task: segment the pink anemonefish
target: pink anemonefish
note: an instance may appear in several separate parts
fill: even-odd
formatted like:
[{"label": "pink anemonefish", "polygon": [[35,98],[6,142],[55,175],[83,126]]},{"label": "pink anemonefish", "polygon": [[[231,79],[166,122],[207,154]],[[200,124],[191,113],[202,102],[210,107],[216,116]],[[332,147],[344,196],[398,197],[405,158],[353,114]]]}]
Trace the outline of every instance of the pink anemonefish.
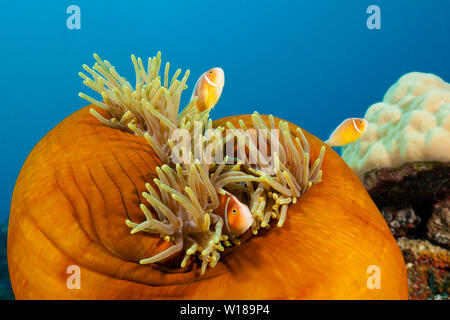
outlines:
[{"label": "pink anemonefish", "polygon": [[222,217],[224,221],[224,225],[223,229],[225,233],[234,235],[237,237],[243,234],[250,228],[253,223],[253,216],[250,211],[248,207],[237,199],[238,198],[225,190],[221,190],[218,194],[219,202],[219,207],[213,213]]},{"label": "pink anemonefish", "polygon": [[197,104],[197,108],[199,112],[201,112],[208,109],[212,109],[218,101],[221,95],[224,86],[225,80],[224,72],[221,68],[217,67],[209,70],[201,75],[197,81],[194,88],[191,100],[196,96],[198,97]]},{"label": "pink anemonefish", "polygon": [[332,133],[329,138],[325,143],[333,147],[345,145],[355,141],[361,137],[366,130],[368,125],[368,121],[364,119],[360,118],[350,118],[343,121]]}]

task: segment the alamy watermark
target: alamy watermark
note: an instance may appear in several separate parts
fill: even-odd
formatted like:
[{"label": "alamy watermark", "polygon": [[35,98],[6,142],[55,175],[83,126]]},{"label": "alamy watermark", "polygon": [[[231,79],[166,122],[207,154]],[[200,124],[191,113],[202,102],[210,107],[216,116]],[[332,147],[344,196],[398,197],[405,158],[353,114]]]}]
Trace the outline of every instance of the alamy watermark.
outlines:
[{"label": "alamy watermark", "polygon": [[276,155],[281,156],[280,134],[279,129],[229,129],[225,130],[207,129],[203,131],[203,125],[199,122],[195,122],[193,132],[186,129],[175,129],[170,136],[170,143],[172,147],[171,156],[171,161],[176,164],[181,163],[189,165],[193,161],[198,161],[202,164],[221,164],[226,158],[226,164],[234,164],[241,163],[247,165],[257,165],[264,172],[268,174],[274,173]]},{"label": "alamy watermark", "polygon": [[81,271],[79,266],[75,265],[71,265],[67,267],[66,272],[69,275],[66,281],[66,287],[70,290],[79,289],[77,290],[81,289]]},{"label": "alamy watermark", "polygon": [[381,271],[379,266],[375,265],[369,265],[366,270],[366,272],[369,276],[366,283],[368,289],[371,290],[377,289],[381,289]]},{"label": "alamy watermark", "polygon": [[[77,5],[69,5],[66,10],[66,13],[69,14],[66,21],[66,25],[69,30],[77,30],[81,29],[81,8]],[[370,15],[366,21],[366,25],[369,30],[375,30],[373,29],[380,30],[381,28],[381,8],[377,5],[371,5],[366,8],[366,13]]]},{"label": "alamy watermark", "polygon": [[379,6],[377,5],[371,5],[367,8],[366,13],[371,15],[367,18],[366,25],[369,30],[372,30],[377,29],[377,30],[381,29],[381,10]]},{"label": "alamy watermark", "polygon": [[81,29],[81,10],[79,6],[75,5],[71,5],[67,7],[66,12],[66,13],[70,15],[68,16],[66,21],[66,25],[69,30],[72,30],[77,29],[77,30]]}]

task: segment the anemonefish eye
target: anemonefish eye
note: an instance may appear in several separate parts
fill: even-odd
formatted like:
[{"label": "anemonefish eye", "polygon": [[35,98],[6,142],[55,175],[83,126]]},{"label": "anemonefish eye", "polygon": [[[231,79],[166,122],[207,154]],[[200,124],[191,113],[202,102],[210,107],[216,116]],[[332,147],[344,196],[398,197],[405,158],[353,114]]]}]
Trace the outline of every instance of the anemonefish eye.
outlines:
[{"label": "anemonefish eye", "polygon": [[212,74],[214,72],[211,70],[210,69],[209,74]]},{"label": "anemonefish eye", "polygon": [[232,212],[234,215],[237,214],[237,210],[235,209],[233,209]]}]

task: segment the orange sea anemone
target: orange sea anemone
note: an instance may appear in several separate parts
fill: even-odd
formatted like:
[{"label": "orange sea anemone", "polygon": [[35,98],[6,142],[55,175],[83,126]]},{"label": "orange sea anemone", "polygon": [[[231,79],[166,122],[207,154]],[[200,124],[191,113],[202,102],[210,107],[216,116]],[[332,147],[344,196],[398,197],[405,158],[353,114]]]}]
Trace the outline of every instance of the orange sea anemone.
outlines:
[{"label": "orange sea anemone", "polygon": [[[241,164],[232,165],[218,181],[210,169],[201,181],[209,181],[208,174],[212,174],[211,183],[213,188],[229,187],[245,189],[247,193],[267,193],[267,206],[262,205],[251,229],[238,239],[222,235],[220,219],[214,218],[213,196],[203,197],[180,187],[185,181],[179,178],[192,176],[170,162],[167,152],[173,147],[169,142],[171,127],[190,128],[187,121],[174,115],[170,103],[177,104],[187,78],[167,82],[168,67],[163,81],[159,81],[159,56],[149,60],[149,73],[141,73],[142,61],[136,61],[138,90],[133,93],[123,79],[115,80],[118,87],[127,87],[122,91],[103,92],[102,81],[92,72],[95,82],[84,79],[90,86],[101,91],[104,101],[78,111],[60,123],[41,140],[28,157],[20,173],[13,193],[8,238],[8,263],[13,290],[17,299],[329,299],[407,299],[406,271],[401,253],[383,218],[358,179],[340,157],[316,137],[284,122],[277,126],[289,140],[288,132],[300,142],[290,150],[303,154],[303,159],[292,153],[277,160],[285,169],[279,178],[263,175],[254,168],[241,169]],[[244,115],[208,122],[208,113],[195,114],[195,100],[180,113],[202,121],[211,128],[230,127],[253,127],[261,121],[274,123],[279,121],[273,117]],[[98,60],[97,70],[112,82],[115,71],[109,63]],[[73,268],[79,271],[79,287],[68,286]],[[180,249],[144,264],[149,257],[156,257],[181,242]],[[130,99],[124,109],[115,98],[122,94]],[[181,228],[184,218],[195,222],[189,230]],[[134,104],[138,93],[150,100]],[[239,194],[252,206],[255,197]],[[180,210],[180,215],[170,216],[174,208]],[[201,219],[195,218],[194,209],[201,213]],[[371,286],[374,275],[379,284]],[[187,235],[192,242],[185,248]],[[293,164],[302,165],[305,170],[296,168]],[[276,184],[283,179],[284,185]]]}]

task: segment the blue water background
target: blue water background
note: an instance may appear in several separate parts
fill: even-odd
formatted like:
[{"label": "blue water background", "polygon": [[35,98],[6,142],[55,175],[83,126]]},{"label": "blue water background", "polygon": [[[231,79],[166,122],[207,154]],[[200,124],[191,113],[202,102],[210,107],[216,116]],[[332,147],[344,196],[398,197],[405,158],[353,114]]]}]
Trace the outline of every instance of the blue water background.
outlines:
[{"label": "blue water background", "polygon": [[[143,58],[162,50],[163,60],[171,62],[174,68],[191,69],[191,75],[183,102],[187,102],[196,79],[204,71],[215,66],[221,66],[226,72],[226,84],[220,101],[212,113],[213,118],[249,113],[255,110],[290,120],[323,139],[345,118],[362,116],[370,105],[381,100],[387,89],[402,75],[411,71],[432,72],[450,81],[449,53],[450,49],[450,0],[408,1],[404,0],[338,1],[137,1],[22,1],[3,1],[0,12],[0,71],[2,124],[0,128],[2,151],[1,161],[0,222],[9,216],[11,196],[17,176],[28,154],[40,139],[60,121],[88,103],[77,96],[80,91],[93,95],[77,75],[84,63],[93,65],[93,51],[116,65],[120,73],[130,79],[134,77],[130,57],[131,52]],[[66,9],[71,3],[81,7],[81,30],[68,30],[66,26]],[[382,15],[381,30],[368,30],[366,8],[372,4],[380,5]]]}]

